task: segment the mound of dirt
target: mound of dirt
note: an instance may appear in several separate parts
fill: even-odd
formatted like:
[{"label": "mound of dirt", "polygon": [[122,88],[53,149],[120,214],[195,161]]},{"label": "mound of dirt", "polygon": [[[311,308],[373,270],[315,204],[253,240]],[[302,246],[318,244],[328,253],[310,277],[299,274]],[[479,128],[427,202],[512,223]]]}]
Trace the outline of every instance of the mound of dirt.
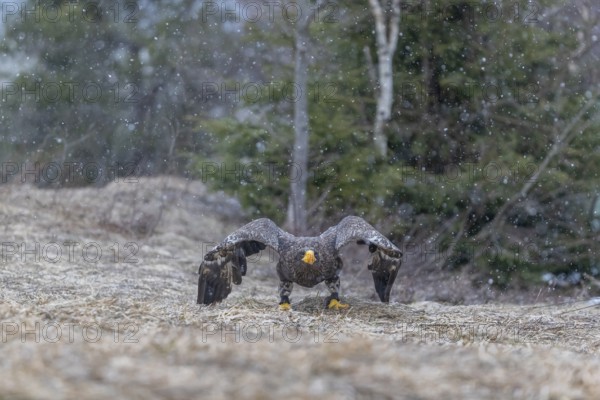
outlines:
[{"label": "mound of dirt", "polygon": [[275,256],[266,252],[254,258],[243,283],[221,304],[206,307],[195,305],[197,268],[204,251],[246,220],[237,202],[222,194],[212,194],[200,183],[174,178],[140,178],[137,183],[115,182],[103,188],[49,190],[23,185],[0,186],[0,218],[3,222],[0,262],[0,398],[171,398],[311,398],[318,396],[337,398],[478,399],[494,398],[577,399],[600,398],[600,300],[585,299],[557,304],[516,305],[507,303],[452,305],[427,300],[440,286],[449,296],[467,286],[460,277],[429,290],[434,278],[420,282],[404,270],[389,306],[378,302],[358,250],[347,253],[348,269],[343,279],[343,295],[352,308],[341,313],[322,309],[324,287],[293,290],[293,312],[281,312],[277,309]]}]

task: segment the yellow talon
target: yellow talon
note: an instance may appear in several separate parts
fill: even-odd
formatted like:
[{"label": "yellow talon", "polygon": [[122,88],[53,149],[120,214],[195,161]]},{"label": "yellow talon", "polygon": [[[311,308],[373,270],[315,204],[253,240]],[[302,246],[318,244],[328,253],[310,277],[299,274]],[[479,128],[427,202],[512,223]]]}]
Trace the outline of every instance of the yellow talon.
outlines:
[{"label": "yellow talon", "polygon": [[282,311],[290,311],[291,309],[291,305],[288,303],[283,303],[279,305],[279,310]]},{"label": "yellow talon", "polygon": [[349,308],[349,305],[345,303],[341,303],[341,302],[335,299],[333,299],[329,301],[328,308],[331,309],[340,310]]}]

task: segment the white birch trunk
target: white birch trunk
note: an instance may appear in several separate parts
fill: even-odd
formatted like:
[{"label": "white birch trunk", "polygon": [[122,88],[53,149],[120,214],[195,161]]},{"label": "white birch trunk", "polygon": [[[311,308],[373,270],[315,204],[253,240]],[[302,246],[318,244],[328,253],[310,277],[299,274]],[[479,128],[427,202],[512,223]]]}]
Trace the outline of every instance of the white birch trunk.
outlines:
[{"label": "white birch trunk", "polygon": [[370,7],[375,20],[375,26],[377,53],[378,63],[377,70],[378,74],[377,79],[377,99],[376,112],[373,133],[375,147],[380,156],[385,157],[387,153],[387,137],[384,130],[388,121],[390,120],[393,101],[393,56],[397,46],[400,18],[400,0],[392,0],[389,20],[386,17],[383,5],[377,0],[369,0]]}]

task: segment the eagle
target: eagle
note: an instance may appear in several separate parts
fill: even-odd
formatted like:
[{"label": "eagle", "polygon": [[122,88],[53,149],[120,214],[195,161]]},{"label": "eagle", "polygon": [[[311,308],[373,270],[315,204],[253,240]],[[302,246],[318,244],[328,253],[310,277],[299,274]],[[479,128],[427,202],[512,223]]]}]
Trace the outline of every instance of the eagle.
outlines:
[{"label": "eagle", "polygon": [[280,281],[278,290],[280,299],[279,308],[284,311],[291,310],[290,299],[294,283],[310,288],[324,281],[330,293],[325,300],[325,308],[341,310],[348,308],[348,304],[342,303],[339,297],[340,281],[339,274],[343,267],[342,260],[339,255],[340,249],[353,242],[368,246],[371,257],[367,268],[371,271],[376,291],[381,301],[385,303],[389,302],[391,290],[401,264],[402,252],[389,240],[363,219],[355,216],[347,216],[337,224],[316,237],[297,237],[283,230],[268,218],[257,219],[243,226],[229,235],[206,254],[199,268],[198,292],[197,303],[206,305],[220,302],[231,293],[233,283],[239,286],[247,270],[246,258],[268,247],[280,254],[276,269]]}]

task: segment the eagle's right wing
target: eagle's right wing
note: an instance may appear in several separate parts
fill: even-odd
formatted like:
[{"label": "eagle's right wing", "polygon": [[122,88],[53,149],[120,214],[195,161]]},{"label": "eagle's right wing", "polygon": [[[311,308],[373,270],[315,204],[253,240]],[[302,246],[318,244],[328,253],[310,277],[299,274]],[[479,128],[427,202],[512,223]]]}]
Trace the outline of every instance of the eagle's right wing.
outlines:
[{"label": "eagle's right wing", "polygon": [[225,299],[231,291],[232,283],[239,285],[242,281],[242,276],[246,274],[247,263],[246,257],[257,253],[268,246],[279,252],[279,238],[287,234],[272,221],[266,218],[262,218],[253,221],[235,231],[229,235],[220,243],[208,252],[199,268],[198,295],[197,304],[211,304]]},{"label": "eagle's right wing", "polygon": [[335,248],[338,251],[347,244],[354,242],[363,245],[368,245],[369,250],[372,255],[368,268],[371,271],[376,291],[379,297],[382,302],[389,302],[391,290],[401,265],[402,251],[388,239],[362,218],[354,216],[348,216],[324,235],[330,232],[336,234]]}]

